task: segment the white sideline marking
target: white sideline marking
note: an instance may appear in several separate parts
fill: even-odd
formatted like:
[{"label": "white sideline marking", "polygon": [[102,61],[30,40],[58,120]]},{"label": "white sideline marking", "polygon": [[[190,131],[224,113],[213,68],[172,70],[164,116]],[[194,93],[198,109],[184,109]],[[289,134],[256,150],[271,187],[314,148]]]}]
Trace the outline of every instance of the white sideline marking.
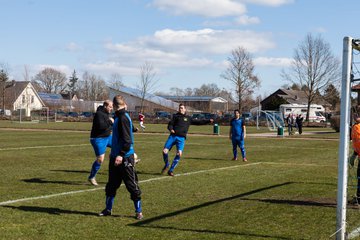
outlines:
[{"label": "white sideline marking", "polygon": [[[104,190],[106,188],[104,187],[97,187],[99,188],[94,188],[82,190],[73,191],[54,194],[46,195],[35,197],[24,198],[2,202],[0,202],[0,206],[5,205],[7,205],[20,202],[30,201],[34,200],[50,198],[59,196],[68,195],[87,192],[100,190]],[[243,165],[238,165],[226,167],[212,169],[196,171],[197,172],[191,172],[179,174],[176,174],[175,177],[182,176],[184,176],[208,172],[223,170],[241,167],[251,166],[261,164],[261,162],[256,162],[258,163],[250,163]],[[171,177],[167,176],[161,176],[163,177],[158,177],[145,180],[139,181],[139,183],[143,183],[160,180],[165,179],[171,179]]]},{"label": "white sideline marking", "polygon": [[89,146],[92,144],[88,143],[86,144],[81,144],[65,145],[55,145],[41,146],[37,146],[21,147],[5,148],[0,148],[0,151],[17,150],[35,149],[51,148],[66,147],[72,147],[85,146]]},{"label": "white sideline marking", "polygon": [[337,165],[328,165],[314,164],[308,163],[310,164],[304,163],[288,163],[272,162],[262,162],[262,164],[280,165],[284,165],[297,166],[308,166],[325,167],[337,167]]}]

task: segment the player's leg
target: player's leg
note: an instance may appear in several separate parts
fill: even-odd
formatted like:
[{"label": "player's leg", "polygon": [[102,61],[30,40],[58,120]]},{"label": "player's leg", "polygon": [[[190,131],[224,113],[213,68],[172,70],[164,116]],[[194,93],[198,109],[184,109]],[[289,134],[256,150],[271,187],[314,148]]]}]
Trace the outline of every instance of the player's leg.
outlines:
[{"label": "player's leg", "polygon": [[243,160],[245,162],[247,161],[246,154],[246,152],[244,144],[244,139],[243,139],[239,141],[239,148],[240,148]]},{"label": "player's leg", "polygon": [[108,181],[105,188],[106,197],[105,208],[99,215],[100,216],[106,216],[111,215],[115,197],[117,189],[120,187],[122,181],[121,174],[121,168],[120,166],[116,166],[114,165],[115,159],[111,157],[109,164],[109,172]]},{"label": "player's leg", "polygon": [[238,159],[237,156],[237,147],[238,145],[236,139],[233,138],[232,140],[232,144],[233,158],[232,160],[236,160]]},{"label": "player's leg", "polygon": [[92,165],[88,179],[91,184],[96,186],[97,185],[98,185],[95,178],[97,173],[100,169],[105,157],[105,154],[106,148],[108,145],[109,138],[92,138],[90,141],[93,147],[96,157],[96,158]]},{"label": "player's leg", "polygon": [[169,152],[174,144],[175,144],[175,136],[171,135],[170,134],[164,146],[163,151],[162,150],[164,164],[165,164],[161,172],[163,175],[166,172],[169,167]]},{"label": "player's leg", "polygon": [[130,198],[133,200],[135,211],[135,218],[139,220],[143,218],[142,209],[141,196],[141,192],[140,188],[138,184],[138,179],[137,175],[136,170],[134,167],[134,158],[135,157],[131,156],[130,157],[124,158],[124,172],[123,177],[125,185],[127,189],[130,194]]},{"label": "player's leg", "polygon": [[178,164],[182,155],[185,144],[185,137],[175,137],[177,138],[175,143],[176,143],[177,152],[174,158],[170,168],[168,172],[169,177],[170,176],[174,176],[173,171],[174,173],[174,170]]}]

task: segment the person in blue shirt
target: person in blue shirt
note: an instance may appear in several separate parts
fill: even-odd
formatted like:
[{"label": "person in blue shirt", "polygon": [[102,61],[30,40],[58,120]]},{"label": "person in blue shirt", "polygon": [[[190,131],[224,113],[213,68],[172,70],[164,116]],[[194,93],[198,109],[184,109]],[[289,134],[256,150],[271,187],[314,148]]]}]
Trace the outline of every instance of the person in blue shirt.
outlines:
[{"label": "person in blue shirt", "polygon": [[129,115],[126,111],[127,105],[124,98],[120,95],[114,96],[113,103],[116,117],[113,126],[112,146],[110,155],[108,181],[105,188],[106,198],[106,208],[98,216],[108,216],[112,214],[112,210],[116,193],[122,182],[124,183],[134,204],[135,210],[135,218],[139,220],[143,218],[141,199],[141,191],[138,183],[138,179],[135,167],[134,152],[135,154],[134,147],[133,126],[132,121]]},{"label": "person in blue shirt", "polygon": [[238,160],[237,146],[238,147],[239,147],[241,151],[243,161],[245,162],[247,161],[246,157],[246,153],[244,144],[244,140],[246,137],[246,128],[244,122],[244,121],[240,116],[240,111],[235,109],[234,113],[235,117],[231,120],[230,125],[229,137],[232,142],[233,150],[233,159],[231,160]]},{"label": "person in blue shirt", "polygon": [[97,186],[98,184],[95,178],[97,173],[100,169],[105,157],[106,148],[109,147],[111,148],[112,138],[112,126],[114,121],[110,114],[113,108],[113,103],[109,100],[105,100],[103,105],[98,107],[93,119],[93,122],[90,137],[90,143],[92,144],[96,157],[95,161],[93,162],[88,180],[92,185]]},{"label": "person in blue shirt", "polygon": [[[165,174],[166,172],[170,176],[174,176],[174,170],[178,164],[182,155],[184,149],[186,138],[190,124],[194,124],[199,125],[208,123],[213,122],[213,119],[196,120],[192,118],[186,114],[186,109],[184,104],[179,104],[179,109],[177,113],[172,116],[172,118],[168,124],[168,130],[171,132],[164,146],[163,151],[163,159],[165,164],[160,174]],[[175,144],[177,150],[176,154],[171,165],[168,159],[169,150],[170,151]]]}]

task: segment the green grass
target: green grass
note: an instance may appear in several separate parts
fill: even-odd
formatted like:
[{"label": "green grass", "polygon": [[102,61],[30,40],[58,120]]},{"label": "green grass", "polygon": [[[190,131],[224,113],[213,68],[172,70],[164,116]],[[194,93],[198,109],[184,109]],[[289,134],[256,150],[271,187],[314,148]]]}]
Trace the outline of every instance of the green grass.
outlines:
[{"label": "green grass", "polygon": [[[159,173],[163,165],[161,150],[167,137],[165,125],[148,125],[147,131],[153,128],[153,134],[135,134],[135,149],[141,160],[137,167],[143,198],[144,221],[136,221],[133,217],[133,205],[124,186],[119,189],[113,209],[115,216],[101,218],[96,216],[104,207],[104,187],[107,181],[108,157],[97,176],[100,187],[96,188],[88,185],[86,181],[94,156],[89,140],[89,130],[91,124],[86,125],[73,123],[63,128],[67,130],[84,130],[82,131],[43,131],[34,129],[30,131],[0,129],[0,162],[1,166],[0,191],[0,202],[26,198],[33,198],[67,192],[71,194],[39,199],[27,200],[0,205],[0,239],[215,239],[327,239],[335,232],[338,140],[324,141],[295,138],[246,138],[246,147],[249,163],[229,161],[232,157],[230,141],[226,137],[207,135],[190,135],[187,140],[183,157],[175,171],[176,177],[161,176]],[[359,225],[359,209],[349,209],[348,220],[350,229]],[[212,130],[212,126],[191,126],[192,133],[206,133]]]}]

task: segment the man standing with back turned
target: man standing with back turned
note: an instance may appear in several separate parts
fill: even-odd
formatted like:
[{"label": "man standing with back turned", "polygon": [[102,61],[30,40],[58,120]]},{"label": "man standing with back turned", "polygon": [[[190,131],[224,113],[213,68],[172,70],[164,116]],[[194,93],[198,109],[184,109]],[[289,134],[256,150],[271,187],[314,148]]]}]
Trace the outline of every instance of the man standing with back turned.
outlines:
[{"label": "man standing with back turned", "polygon": [[134,152],[133,124],[129,115],[126,111],[127,105],[124,99],[121,95],[114,96],[113,102],[116,116],[113,127],[112,149],[110,155],[108,181],[105,188],[106,196],[106,208],[98,216],[107,216],[112,214],[112,209],[117,190],[123,181],[124,181],[126,188],[129,192],[135,208],[135,218],[139,220],[143,218],[141,202],[141,191],[139,187],[137,174],[135,169]]},{"label": "man standing with back turned", "polygon": [[106,150],[107,146],[111,148],[112,139],[111,130],[112,132],[112,127],[114,120],[109,116],[113,108],[113,104],[111,100],[107,100],[103,102],[103,106],[98,106],[97,110],[93,119],[93,123],[91,131],[90,140],[94,150],[97,159],[93,162],[92,166],[88,180],[92,185],[97,186],[98,184],[95,177],[101,166],[104,160]]}]

